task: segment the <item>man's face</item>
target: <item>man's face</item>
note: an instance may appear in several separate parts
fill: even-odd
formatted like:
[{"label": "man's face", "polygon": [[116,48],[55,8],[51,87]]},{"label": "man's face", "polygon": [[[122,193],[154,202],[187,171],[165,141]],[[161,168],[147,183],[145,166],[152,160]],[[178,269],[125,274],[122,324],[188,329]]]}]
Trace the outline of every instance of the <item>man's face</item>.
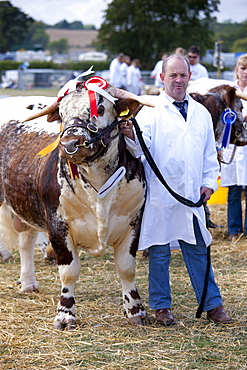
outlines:
[{"label": "man's face", "polygon": [[180,101],[184,99],[186,91],[191,74],[188,69],[188,66],[185,60],[181,59],[171,58],[166,65],[166,69],[165,73],[160,74],[161,79],[164,84],[165,92],[169,95],[174,99]]},{"label": "man's face", "polygon": [[193,65],[197,64],[198,62],[199,55],[197,53],[193,53],[189,52],[188,55],[188,59],[190,64]]}]

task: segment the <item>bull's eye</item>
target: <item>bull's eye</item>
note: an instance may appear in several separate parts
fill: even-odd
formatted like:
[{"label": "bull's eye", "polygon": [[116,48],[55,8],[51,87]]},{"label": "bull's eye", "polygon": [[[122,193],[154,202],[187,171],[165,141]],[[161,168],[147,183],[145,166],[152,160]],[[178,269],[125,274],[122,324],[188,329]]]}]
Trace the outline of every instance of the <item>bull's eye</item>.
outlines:
[{"label": "bull's eye", "polygon": [[103,106],[101,104],[98,108],[98,114],[99,116],[103,116],[105,110]]}]

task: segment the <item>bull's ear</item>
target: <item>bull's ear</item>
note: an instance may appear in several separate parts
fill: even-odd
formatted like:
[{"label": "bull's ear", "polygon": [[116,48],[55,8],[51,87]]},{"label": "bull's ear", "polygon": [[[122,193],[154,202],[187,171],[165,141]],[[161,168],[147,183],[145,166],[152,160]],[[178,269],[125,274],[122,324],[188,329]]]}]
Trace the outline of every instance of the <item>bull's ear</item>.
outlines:
[{"label": "bull's ear", "polygon": [[137,100],[126,98],[128,99],[121,99],[116,102],[115,106],[118,116],[120,116],[122,118],[126,119],[132,116],[138,109],[140,104]]},{"label": "bull's ear", "polygon": [[232,107],[233,103],[235,99],[236,93],[236,89],[234,87],[228,86],[227,94],[226,92],[225,94],[222,98],[223,102],[224,100],[227,107]]}]

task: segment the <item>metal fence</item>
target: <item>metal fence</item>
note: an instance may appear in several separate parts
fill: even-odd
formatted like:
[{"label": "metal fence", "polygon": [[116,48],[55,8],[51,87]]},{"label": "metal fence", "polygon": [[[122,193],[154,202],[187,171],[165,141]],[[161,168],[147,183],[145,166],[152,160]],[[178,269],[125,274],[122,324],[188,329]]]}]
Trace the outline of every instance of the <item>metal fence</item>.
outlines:
[{"label": "metal fence", "polygon": [[[73,78],[72,76],[74,71],[68,70],[63,70],[41,69],[26,69],[28,70],[18,71],[18,77],[17,88],[22,90],[26,90],[34,88],[59,88],[63,86],[69,79]],[[146,85],[153,85],[154,81],[150,76],[151,71],[141,71],[143,80]],[[103,71],[96,71],[95,74],[103,77],[107,80],[109,80],[109,70]]]},{"label": "metal fence", "polygon": [[[2,81],[6,80],[6,76],[13,76],[13,72],[15,72],[16,79],[15,84],[18,89],[23,90],[30,90],[34,88],[51,88],[58,89],[62,87],[67,81],[71,79],[75,71],[69,70],[40,69],[27,69],[25,70],[11,71],[7,71],[3,72],[2,77]],[[145,85],[153,85],[155,80],[150,77],[151,71],[141,71],[142,77]],[[234,80],[234,72],[230,71],[226,71],[221,74],[221,79],[224,79],[232,81]],[[96,74],[108,80],[109,80],[109,70],[105,70],[96,72]],[[217,72],[210,72],[209,74],[210,78],[217,78]],[[12,72],[12,74],[8,72]]]}]

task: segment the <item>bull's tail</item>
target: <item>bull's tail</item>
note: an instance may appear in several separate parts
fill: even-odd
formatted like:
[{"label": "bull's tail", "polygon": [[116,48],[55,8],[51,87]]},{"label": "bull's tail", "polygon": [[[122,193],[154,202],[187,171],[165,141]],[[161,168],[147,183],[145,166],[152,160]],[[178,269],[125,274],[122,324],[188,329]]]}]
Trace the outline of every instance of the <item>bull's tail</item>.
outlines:
[{"label": "bull's tail", "polygon": [[4,254],[8,250],[12,251],[18,249],[18,233],[15,231],[13,223],[13,214],[11,211],[10,207],[3,203],[1,207],[0,208],[0,254]]}]

